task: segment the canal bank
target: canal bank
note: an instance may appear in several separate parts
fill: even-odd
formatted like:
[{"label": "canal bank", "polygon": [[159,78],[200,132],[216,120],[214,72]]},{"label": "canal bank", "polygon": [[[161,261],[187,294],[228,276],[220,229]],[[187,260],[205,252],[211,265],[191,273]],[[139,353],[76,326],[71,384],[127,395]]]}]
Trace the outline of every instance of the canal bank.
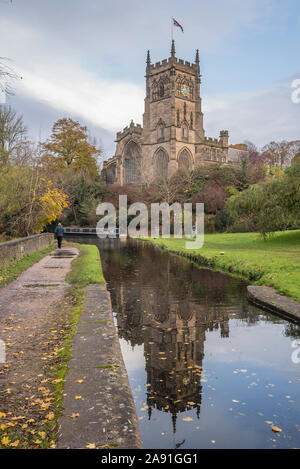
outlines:
[{"label": "canal bank", "polygon": [[91,284],[85,288],[85,296],[83,305],[72,341],[68,370],[65,377],[63,407],[63,415],[60,422],[57,447],[66,449],[91,448],[141,448],[141,444],[135,408],[126,370],[121,351],[117,332],[113,319],[110,297],[105,284],[95,285]]}]

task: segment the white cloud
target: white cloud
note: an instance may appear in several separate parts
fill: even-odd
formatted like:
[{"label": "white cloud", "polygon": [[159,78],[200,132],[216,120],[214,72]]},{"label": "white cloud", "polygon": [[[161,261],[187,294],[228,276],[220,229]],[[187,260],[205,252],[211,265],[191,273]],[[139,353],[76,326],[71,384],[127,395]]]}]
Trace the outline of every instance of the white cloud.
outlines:
[{"label": "white cloud", "polygon": [[[170,11],[185,26],[185,34],[176,31],[178,54],[189,59],[192,46],[200,48],[201,54],[221,52],[223,47],[235,51],[236,38],[250,29],[252,35],[263,26],[268,29],[273,12],[272,0],[227,0],[225,9],[223,0],[193,2],[193,7],[183,14],[181,4],[177,2],[139,2],[135,0],[106,2],[69,0],[46,2],[27,0],[27,2],[14,2],[13,7],[6,7],[3,15],[0,19],[0,41],[5,47],[5,55],[13,59],[19,72],[25,78],[16,88],[15,105],[22,103],[24,107],[16,108],[33,124],[36,119],[36,135],[40,126],[41,113],[53,117],[53,111],[80,119],[106,133],[120,130],[132,120],[141,123],[144,99],[144,50],[151,47],[154,60],[160,60],[167,55],[169,47],[169,29]],[[300,106],[292,103],[290,86],[292,82],[273,84],[267,89],[249,93],[214,96],[204,96],[206,136],[217,136],[220,129],[229,129],[232,143],[250,139],[260,145],[274,139],[285,139],[299,138],[298,129]],[[26,111],[32,112],[40,107],[40,113],[28,116]],[[29,108],[29,101],[36,104]]]},{"label": "white cloud", "polygon": [[131,118],[137,121],[141,121],[143,106],[144,91],[135,84],[102,79],[95,74],[70,66],[64,68],[60,67],[56,69],[52,67],[48,69],[42,66],[38,72],[25,71],[24,78],[18,88],[18,93],[20,93],[42,102],[53,108],[67,113],[76,114],[95,125],[103,128],[109,131],[115,131],[123,128]]},{"label": "white cloud", "polygon": [[229,130],[231,137],[231,143],[241,142],[245,140],[249,140],[261,146],[273,140],[287,140],[300,139],[300,104],[293,103],[292,98],[292,87],[293,77],[284,81],[272,85],[268,88],[254,92],[244,93],[233,93],[229,95],[211,96],[206,96],[204,100],[205,125],[208,137],[211,134],[215,135],[224,128]]}]

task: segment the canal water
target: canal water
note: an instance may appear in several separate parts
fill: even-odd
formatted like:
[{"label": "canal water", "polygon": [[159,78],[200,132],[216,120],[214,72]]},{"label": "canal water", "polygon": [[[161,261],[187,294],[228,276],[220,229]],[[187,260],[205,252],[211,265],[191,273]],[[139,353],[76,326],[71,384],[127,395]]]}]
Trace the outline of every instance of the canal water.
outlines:
[{"label": "canal water", "polygon": [[[142,441],[145,448],[300,448],[300,364],[296,361],[300,354],[300,340],[298,354],[296,340],[300,338],[300,327],[261,310],[249,304],[246,297],[246,283],[242,280],[198,267],[182,258],[162,251],[146,242],[131,240],[107,240],[94,242],[99,246],[104,273],[110,293],[122,350],[135,402]],[[272,424],[283,431],[276,433],[271,430]]]}]

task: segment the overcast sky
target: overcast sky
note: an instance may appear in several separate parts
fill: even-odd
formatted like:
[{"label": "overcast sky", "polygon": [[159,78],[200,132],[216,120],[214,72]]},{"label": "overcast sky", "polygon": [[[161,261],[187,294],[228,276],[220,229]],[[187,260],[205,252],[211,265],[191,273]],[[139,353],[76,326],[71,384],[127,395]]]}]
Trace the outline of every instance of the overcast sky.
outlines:
[{"label": "overcast sky", "polygon": [[260,146],[272,140],[300,139],[300,104],[294,104],[291,99],[293,80],[300,79],[300,0],[192,0],[188,2],[172,0],[15,0],[0,0],[0,56],[10,58],[10,64],[23,78],[15,87],[15,96],[9,99],[12,106],[22,113],[32,139],[47,138],[54,121],[61,117],[72,117],[87,125],[92,135],[101,140],[105,156],[113,156],[115,132],[126,126],[132,120],[141,123],[144,103],[144,83],[146,50],[150,49],[153,63],[170,56],[170,19],[173,15],[184,27],[184,34],[176,27],[174,31],[177,58],[194,61],[195,49],[199,48],[201,64],[202,82],[201,91],[204,109],[204,123],[207,136],[218,137],[220,129],[229,129],[231,144],[249,140]]}]

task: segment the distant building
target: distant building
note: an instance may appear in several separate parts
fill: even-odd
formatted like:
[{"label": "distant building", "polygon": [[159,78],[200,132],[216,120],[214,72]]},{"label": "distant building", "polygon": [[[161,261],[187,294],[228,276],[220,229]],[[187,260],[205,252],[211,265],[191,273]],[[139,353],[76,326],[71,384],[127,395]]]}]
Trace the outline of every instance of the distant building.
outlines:
[{"label": "distant building", "polygon": [[203,127],[203,116],[200,89],[201,80],[199,54],[197,49],[194,64],[175,57],[175,44],[173,39],[171,50],[171,57],[151,65],[149,50],[147,54],[146,71],[146,87],[145,108],[143,118],[143,128],[140,124],[136,125],[132,122],[116,135],[116,152],[114,156],[103,164],[103,175],[107,183],[117,183],[121,185],[131,183],[148,182],[169,177],[182,167],[191,170],[200,165],[207,163],[228,163],[228,130],[221,130],[219,139],[207,138]]}]

